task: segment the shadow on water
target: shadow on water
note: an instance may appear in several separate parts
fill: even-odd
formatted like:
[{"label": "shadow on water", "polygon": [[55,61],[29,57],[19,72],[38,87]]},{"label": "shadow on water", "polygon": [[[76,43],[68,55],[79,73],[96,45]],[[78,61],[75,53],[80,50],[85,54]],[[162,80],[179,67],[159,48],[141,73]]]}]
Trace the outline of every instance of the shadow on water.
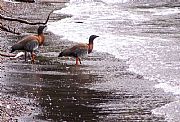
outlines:
[{"label": "shadow on water", "polygon": [[40,109],[41,112],[36,114],[34,118],[26,117],[23,119],[31,121],[32,119],[39,120],[48,120],[59,121],[64,120],[69,121],[92,120],[97,120],[99,115],[106,115],[106,113],[98,113],[100,110],[100,108],[95,108],[95,105],[100,103],[107,102],[108,92],[100,92],[83,88],[83,85],[87,83],[92,83],[98,79],[97,75],[91,74],[85,68],[81,67],[77,67],[73,65],[68,66],[66,65],[52,65],[50,66],[22,64],[13,64],[9,66],[9,64],[5,64],[4,68],[5,72],[2,78],[2,81],[7,88],[4,93],[10,94],[19,97],[28,98],[34,100],[36,103],[36,107]]},{"label": "shadow on water", "polygon": [[[22,117],[18,120],[25,121],[38,121],[42,120],[47,121],[116,121],[121,120],[125,121],[132,120],[130,121],[139,120],[163,120],[164,118],[160,117],[156,117],[152,115],[151,110],[152,109],[158,106],[161,106],[168,102],[166,98],[160,97],[162,96],[157,93],[147,89],[144,84],[150,85],[143,81],[142,77],[138,75],[125,71],[122,64],[118,66],[117,62],[113,64],[114,63],[108,63],[111,65],[106,65],[105,61],[91,61],[92,65],[91,66],[85,65],[77,66],[64,64],[48,65],[34,65],[22,63],[11,63],[13,64],[6,63],[2,64],[3,70],[1,74],[1,83],[3,83],[5,88],[2,92],[18,97],[30,99],[37,110],[29,116]],[[149,95],[151,91],[153,94]],[[100,62],[101,65],[97,64]],[[85,64],[87,62],[82,62]],[[112,90],[107,90],[112,88]]]}]

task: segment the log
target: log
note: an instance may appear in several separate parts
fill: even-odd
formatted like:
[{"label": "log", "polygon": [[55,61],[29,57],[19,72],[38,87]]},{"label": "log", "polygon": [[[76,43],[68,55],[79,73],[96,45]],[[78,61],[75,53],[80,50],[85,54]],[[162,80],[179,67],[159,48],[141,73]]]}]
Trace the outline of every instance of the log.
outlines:
[{"label": "log", "polygon": [[36,1],[34,0],[14,0],[18,2],[23,2],[34,3]]}]

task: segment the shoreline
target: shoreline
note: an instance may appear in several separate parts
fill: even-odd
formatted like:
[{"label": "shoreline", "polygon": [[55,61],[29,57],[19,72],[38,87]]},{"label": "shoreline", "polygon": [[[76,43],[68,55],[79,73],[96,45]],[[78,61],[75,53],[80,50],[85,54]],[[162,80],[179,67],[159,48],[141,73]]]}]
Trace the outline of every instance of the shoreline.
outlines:
[{"label": "shoreline", "polygon": [[[162,106],[170,102],[172,99],[168,93],[164,93],[163,90],[153,88],[154,83],[150,82],[139,75],[128,71],[128,65],[123,61],[107,53],[101,53],[94,51],[95,52],[82,60],[82,65],[78,67],[74,66],[75,60],[72,58],[57,58],[57,54],[64,48],[70,46],[74,43],[67,40],[63,40],[58,36],[49,32],[45,32],[47,40],[44,45],[40,50],[40,55],[36,58],[40,61],[33,65],[28,63],[24,63],[22,60],[10,61],[7,59],[1,62],[2,75],[0,78],[0,85],[3,84],[6,89],[3,94],[7,94],[11,96],[15,96],[21,98],[33,99],[35,103],[25,103],[25,107],[28,106],[34,105],[36,110],[40,109],[41,113],[37,113],[33,116],[20,116],[19,120],[38,121],[38,120],[47,121],[88,121],[132,121],[144,119],[144,120],[161,121],[166,119],[161,116],[154,115],[150,112],[155,108]],[[5,43],[5,49],[15,41],[17,37],[22,37],[14,35],[7,34],[7,38],[8,42]],[[27,32],[34,33],[35,27],[23,26],[23,30],[26,30]],[[67,16],[53,15],[52,19],[53,21]],[[42,12],[44,4],[37,4]],[[44,13],[51,10],[52,7],[47,6],[48,10],[45,10]],[[5,38],[1,36],[0,43],[4,43],[2,39]],[[36,13],[32,18],[36,17]],[[121,116],[118,119],[117,116]]]},{"label": "shoreline", "polygon": [[[0,96],[0,121],[10,121],[14,122],[20,120],[24,117],[29,117],[34,118],[34,113],[35,111],[36,115],[39,110],[40,109],[36,107],[36,103],[33,99],[29,98],[19,97],[15,94],[13,95],[11,92],[11,86],[10,86],[6,83],[8,72],[5,67],[10,65],[12,62],[16,63],[20,61],[16,60],[10,60],[9,57],[4,57],[0,56],[0,70],[1,73],[0,78],[0,85],[1,89]],[[64,0],[57,2],[51,2],[47,0],[39,0],[38,3],[24,3],[26,2],[15,3],[2,1],[3,5],[3,8],[12,8],[7,11],[14,15],[14,17],[18,17],[20,16],[24,19],[28,19],[28,21],[34,22],[45,21],[47,16],[51,10],[59,8],[59,9],[64,7],[66,2]],[[31,26],[33,25],[22,24],[18,22],[5,22],[3,23],[11,26],[9,27],[14,27],[11,25],[16,25],[14,26],[19,28],[15,31],[18,31],[22,33],[21,35],[16,35],[6,32],[1,31],[0,42],[0,44],[4,47],[0,47],[0,51],[2,52],[6,52],[9,50],[9,46],[11,45],[19,39],[20,39],[25,35],[33,33],[37,33],[36,32],[38,26],[37,25]],[[53,21],[61,19],[67,17],[61,15],[51,14],[49,21]],[[34,11],[38,12],[37,15]],[[47,32],[45,32],[45,33],[47,37]],[[21,121],[27,120],[29,119],[25,119]],[[22,64],[18,65],[21,66]],[[20,11],[23,10],[25,11]],[[3,65],[5,64],[6,66]]]}]

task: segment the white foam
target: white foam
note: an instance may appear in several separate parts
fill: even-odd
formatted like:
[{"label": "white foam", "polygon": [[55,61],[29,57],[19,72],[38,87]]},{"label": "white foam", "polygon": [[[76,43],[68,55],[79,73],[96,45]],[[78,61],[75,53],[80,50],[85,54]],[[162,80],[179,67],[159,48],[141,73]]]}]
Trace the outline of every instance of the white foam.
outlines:
[{"label": "white foam", "polygon": [[125,3],[130,1],[128,0],[102,0],[103,2],[108,3]]},{"label": "white foam", "polygon": [[15,3],[19,3],[21,2],[17,2],[12,0],[3,0],[6,2]]},{"label": "white foam", "polygon": [[154,10],[154,14],[152,15],[161,15],[159,16],[165,15],[176,14],[180,13],[180,9],[178,8],[171,8],[167,9],[158,9]]},{"label": "white foam", "polygon": [[174,84],[170,83],[172,84],[168,83],[160,83],[156,85],[155,84],[155,88],[162,88],[165,92],[169,92],[174,94],[175,95],[179,95],[180,93],[180,84]]},{"label": "white foam", "polygon": [[[95,34],[101,36],[95,40],[98,40],[93,42],[95,43],[94,47],[94,51],[95,50],[102,52],[106,52],[110,53],[114,55],[118,58],[128,58],[128,57],[121,55],[121,51],[127,51],[125,50],[120,50],[124,48],[121,47],[126,47],[136,45],[138,45],[133,47],[139,47],[146,39],[143,37],[116,35],[113,34],[113,31],[115,31],[119,25],[119,22],[127,21],[127,18],[132,22],[136,23],[140,21],[143,21],[147,19],[144,16],[129,12],[130,11],[122,10],[118,10],[120,9],[113,6],[108,6],[104,4],[96,2],[90,1],[85,1],[71,1],[69,5],[67,7],[57,11],[54,12],[56,13],[74,15],[70,18],[67,18],[57,22],[49,23],[48,30],[52,31],[54,33],[59,35],[63,35],[64,39],[67,39],[71,41],[80,42],[88,42],[88,39],[90,35]],[[82,22],[80,23],[75,23],[77,22]],[[112,24],[115,23],[114,25]]]},{"label": "white foam", "polygon": [[152,113],[158,115],[165,116],[166,120],[166,121],[171,122],[179,122],[180,120],[180,100],[174,102],[172,102],[168,104],[166,104],[166,105],[159,108],[155,108],[157,109],[152,110]]},{"label": "white foam", "polygon": [[101,2],[109,4],[112,3],[125,3],[130,1],[128,0],[70,0],[71,5],[72,3],[75,4],[89,2]]}]

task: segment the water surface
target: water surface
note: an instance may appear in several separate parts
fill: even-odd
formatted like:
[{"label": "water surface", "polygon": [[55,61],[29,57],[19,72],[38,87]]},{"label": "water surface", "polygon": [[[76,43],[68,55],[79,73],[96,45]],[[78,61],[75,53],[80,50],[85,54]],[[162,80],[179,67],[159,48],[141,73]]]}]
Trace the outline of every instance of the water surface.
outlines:
[{"label": "water surface", "polygon": [[[179,74],[180,70],[179,66],[179,30],[179,12],[180,14],[179,2],[172,0],[147,1],[143,0],[139,1],[133,0],[112,0],[114,1],[102,0],[98,1],[94,0],[87,0],[83,1],[79,0],[71,0],[67,5],[67,7],[54,13],[73,15],[71,17],[58,22],[50,23],[49,26],[49,30],[56,34],[63,36],[65,40],[66,39],[77,42],[87,42],[89,35],[96,34],[100,36],[95,42],[95,50],[99,52],[106,52],[113,55],[117,58],[124,60],[129,66],[128,70],[142,75],[151,82],[157,82],[153,87],[162,89],[166,92],[170,93],[179,97],[180,92],[179,87],[179,81],[180,77]],[[179,112],[179,109],[176,110]]]}]

